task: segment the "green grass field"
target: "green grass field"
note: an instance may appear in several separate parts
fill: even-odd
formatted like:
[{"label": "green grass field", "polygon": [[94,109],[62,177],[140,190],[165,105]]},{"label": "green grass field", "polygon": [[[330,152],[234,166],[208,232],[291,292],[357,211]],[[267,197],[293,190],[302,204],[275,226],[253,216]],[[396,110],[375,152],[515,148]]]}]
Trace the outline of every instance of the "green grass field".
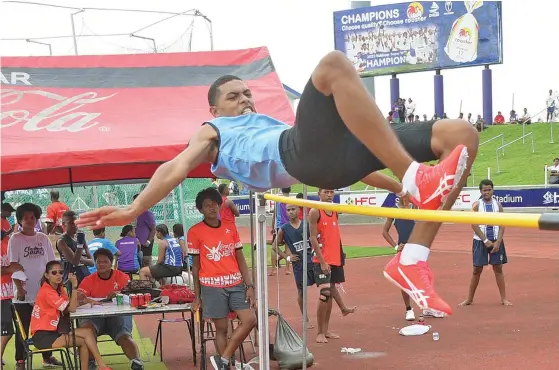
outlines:
[{"label": "green grass field", "polygon": [[[347,259],[368,257],[388,255],[392,255],[396,253],[393,248],[387,247],[365,247],[349,246],[344,246],[344,251]],[[244,244],[243,251],[248,265],[251,266],[251,251],[250,244]],[[272,246],[268,245],[268,266],[271,266],[271,247]],[[255,257],[256,259],[256,252]]]},{"label": "green grass field", "polygon": [[[559,125],[554,124],[554,144],[550,144],[550,128],[548,124],[539,123],[526,126],[526,134],[533,132],[536,153],[532,153],[531,138],[527,137],[523,145],[521,140],[505,148],[505,155],[500,154],[500,164],[501,172],[497,173],[496,149],[501,145],[501,139],[499,138],[481,146],[474,164],[474,185],[470,179],[467,186],[477,186],[480,180],[487,177],[487,168],[491,167],[491,178],[496,186],[513,185],[531,185],[544,183],[544,165],[550,165],[554,157],[558,156],[559,148]],[[501,126],[491,126],[480,135],[480,143],[504,133],[504,143],[508,143],[522,136],[522,125],[503,125]],[[359,182],[351,187],[351,190],[366,190],[366,184]],[[302,184],[292,186],[292,193],[302,192]],[[308,192],[317,192],[316,188],[308,186]],[[388,170],[383,170],[382,172],[393,177],[392,173]]]}]

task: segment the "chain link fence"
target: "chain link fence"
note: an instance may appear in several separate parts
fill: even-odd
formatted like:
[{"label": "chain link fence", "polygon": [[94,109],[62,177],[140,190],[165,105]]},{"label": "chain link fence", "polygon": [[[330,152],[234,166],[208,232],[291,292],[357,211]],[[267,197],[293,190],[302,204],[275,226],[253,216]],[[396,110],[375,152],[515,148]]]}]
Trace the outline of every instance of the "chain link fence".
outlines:
[{"label": "chain link fence", "polygon": [[[138,183],[136,184],[102,185],[90,186],[74,186],[73,190],[69,187],[56,188],[60,194],[60,200],[68,205],[70,209],[80,214],[89,210],[104,206],[125,206],[131,204],[133,196],[145,188],[146,183]],[[173,224],[183,223],[183,211],[184,213],[184,227],[185,233],[193,225],[202,220],[202,216],[195,207],[195,199],[198,192],[213,185],[210,179],[187,179],[163,200],[151,208],[157,224],[166,224],[171,232]],[[40,206],[43,212],[42,222],[46,216],[46,211],[50,202],[50,188],[48,189],[37,189],[10,191],[6,192],[4,202],[8,202],[15,208],[24,203],[29,202]],[[105,236],[114,243],[120,238],[122,227],[107,227]],[[94,239],[91,231],[86,230],[86,240]],[[182,210],[180,205],[181,195],[181,189],[184,203]],[[11,224],[15,223],[15,213],[10,220]],[[154,248],[153,255],[157,257],[157,248]]]}]

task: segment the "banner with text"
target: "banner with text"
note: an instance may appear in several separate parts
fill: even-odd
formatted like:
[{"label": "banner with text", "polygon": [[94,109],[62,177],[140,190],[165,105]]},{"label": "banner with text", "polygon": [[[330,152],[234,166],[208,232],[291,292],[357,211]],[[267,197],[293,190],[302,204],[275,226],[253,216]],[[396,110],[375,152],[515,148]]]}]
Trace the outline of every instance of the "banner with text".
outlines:
[{"label": "banner with text", "polygon": [[[537,188],[533,189],[494,189],[494,197],[506,208],[526,208],[545,207],[550,208],[555,207],[559,207],[559,188]],[[395,194],[383,192],[362,193],[344,194],[340,195],[340,200],[341,204],[346,204],[362,206],[385,207],[394,207],[397,201]],[[479,190],[469,189],[461,192],[454,205],[453,210],[471,210],[474,202],[478,200],[481,196]]]},{"label": "banner with text", "polygon": [[334,27],[335,49],[344,52],[359,73],[365,76],[385,75],[479,65],[502,63],[502,31],[501,2],[468,1],[464,2],[423,1],[402,3],[346,10],[334,12]]},{"label": "banner with text", "polygon": [[[559,207],[559,187],[551,187],[547,188],[505,189],[494,189],[494,197],[506,208],[548,208]],[[357,193],[349,193],[335,194],[333,203],[361,206],[378,207],[394,207],[398,199],[395,194],[386,192],[361,192]],[[481,195],[478,189],[466,189],[461,192],[454,205],[453,210],[471,210],[474,202],[480,198]],[[250,210],[248,198],[242,197],[237,198],[231,198],[236,205],[241,215],[248,215]],[[266,211],[273,211],[274,202],[267,201]],[[316,195],[308,195],[309,200],[319,200]]]}]

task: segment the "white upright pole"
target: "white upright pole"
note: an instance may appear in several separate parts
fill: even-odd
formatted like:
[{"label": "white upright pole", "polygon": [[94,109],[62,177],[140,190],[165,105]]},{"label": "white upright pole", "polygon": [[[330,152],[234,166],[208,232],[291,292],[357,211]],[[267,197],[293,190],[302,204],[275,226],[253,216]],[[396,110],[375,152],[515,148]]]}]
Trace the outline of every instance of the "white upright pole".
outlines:
[{"label": "white upright pole", "polygon": [[257,225],[256,229],[257,259],[257,289],[258,317],[259,359],[259,370],[270,370],[269,355],[269,332],[268,309],[268,305],[267,258],[266,231],[266,225],[265,200],[262,193],[257,193],[256,206],[256,211]]},{"label": "white upright pole", "polygon": [[547,188],[548,184],[548,178],[547,174],[548,170],[548,166],[546,165],[545,164],[544,171],[544,184]]},{"label": "white upright pole", "polygon": [[[308,278],[307,274],[308,268],[308,263],[307,248],[309,247],[307,225],[308,225],[307,216],[307,209],[306,205],[303,209],[303,255],[302,259],[303,267],[303,280],[302,284],[303,290],[303,320],[302,339],[303,343],[302,356],[302,369],[305,370],[307,369],[306,357],[307,351],[307,323],[308,319],[307,310],[308,305],[307,302],[308,297],[307,288]],[[307,200],[307,186],[303,184],[303,199]]]},{"label": "white upright pole", "polygon": [[487,179],[491,179],[491,169],[489,166],[487,169]]}]

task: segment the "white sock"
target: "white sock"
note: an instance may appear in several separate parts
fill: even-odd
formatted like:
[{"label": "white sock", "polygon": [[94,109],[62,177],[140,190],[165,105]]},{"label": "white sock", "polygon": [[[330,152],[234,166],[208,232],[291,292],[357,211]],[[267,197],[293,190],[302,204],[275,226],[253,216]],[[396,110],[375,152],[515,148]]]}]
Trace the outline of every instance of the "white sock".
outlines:
[{"label": "white sock", "polygon": [[402,180],[402,184],[414,198],[419,198],[419,191],[416,185],[416,175],[420,165],[419,163],[414,161],[410,165],[406,171]]},{"label": "white sock", "polygon": [[401,254],[400,259],[400,263],[403,265],[411,265],[415,264],[420,261],[426,262],[428,258],[430,250],[429,248],[416,244],[407,243],[404,247]]}]

